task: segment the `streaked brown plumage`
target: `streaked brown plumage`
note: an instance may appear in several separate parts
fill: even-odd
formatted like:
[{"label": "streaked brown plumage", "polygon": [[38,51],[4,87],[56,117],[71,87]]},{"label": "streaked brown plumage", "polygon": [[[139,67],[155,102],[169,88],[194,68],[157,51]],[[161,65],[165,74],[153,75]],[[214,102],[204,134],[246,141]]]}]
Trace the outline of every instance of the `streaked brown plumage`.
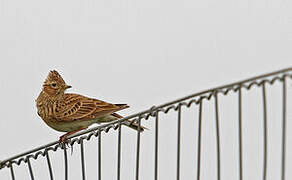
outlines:
[{"label": "streaked brown plumage", "polygon": [[[87,97],[77,94],[65,93],[65,90],[72,87],[67,85],[63,79],[57,71],[53,70],[49,74],[43,85],[43,89],[42,90],[36,101],[38,111],[38,115],[42,118],[47,125],[56,130],[67,133],[60,137],[60,142],[64,142],[67,136],[75,133],[81,130],[85,129],[89,126],[94,123],[100,123],[109,122],[123,117],[119,115],[116,112],[129,107],[128,105],[124,104],[113,104],[105,102],[100,100]],[[131,124],[130,121],[126,121],[124,124],[138,131],[138,125],[134,123]],[[140,130],[143,131],[145,127],[141,127]]]}]

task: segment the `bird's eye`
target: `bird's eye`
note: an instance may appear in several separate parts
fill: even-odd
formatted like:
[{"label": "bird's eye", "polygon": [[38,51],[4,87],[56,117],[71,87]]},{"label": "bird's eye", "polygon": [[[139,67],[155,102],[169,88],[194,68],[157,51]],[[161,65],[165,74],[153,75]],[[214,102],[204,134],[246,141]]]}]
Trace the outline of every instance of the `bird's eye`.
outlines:
[{"label": "bird's eye", "polygon": [[56,83],[52,83],[52,86],[55,87],[58,85]]}]

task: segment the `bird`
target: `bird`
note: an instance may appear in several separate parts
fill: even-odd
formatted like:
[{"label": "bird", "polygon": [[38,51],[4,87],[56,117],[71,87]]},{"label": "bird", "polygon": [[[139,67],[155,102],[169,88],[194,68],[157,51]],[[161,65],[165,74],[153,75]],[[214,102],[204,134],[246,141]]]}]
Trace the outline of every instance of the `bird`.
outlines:
[{"label": "bird", "polygon": [[[130,107],[126,104],[114,104],[103,101],[97,99],[84,96],[79,94],[69,93],[64,93],[68,89],[73,87],[66,84],[63,78],[56,70],[51,70],[48,75],[42,86],[42,90],[36,100],[37,113],[48,126],[57,131],[61,132],[65,132],[67,133],[59,137],[59,143],[64,143],[67,139],[68,136],[76,133],[82,130],[86,129],[91,125],[95,123],[105,123],[113,121],[124,117],[120,115],[116,112]],[[135,122],[131,122],[130,120],[125,120],[123,124],[135,130],[142,132],[146,128],[142,126]]]}]

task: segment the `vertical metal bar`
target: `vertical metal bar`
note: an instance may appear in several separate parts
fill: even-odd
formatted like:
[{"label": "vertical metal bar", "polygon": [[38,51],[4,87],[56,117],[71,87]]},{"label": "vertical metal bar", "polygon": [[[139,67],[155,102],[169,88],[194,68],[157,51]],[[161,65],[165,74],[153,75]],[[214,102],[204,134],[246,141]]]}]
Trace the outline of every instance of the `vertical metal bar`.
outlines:
[{"label": "vertical metal bar", "polygon": [[285,163],[286,147],[286,85],[285,76],[283,76],[282,91],[282,108],[282,126],[282,157],[281,180],[285,180]]},{"label": "vertical metal bar", "polygon": [[216,127],[216,131],[217,147],[217,179],[220,180],[221,178],[221,166],[220,149],[220,133],[219,120],[218,103],[218,96],[216,91],[215,94],[215,107]]},{"label": "vertical metal bar", "polygon": [[65,171],[65,180],[68,180],[68,163],[67,154],[66,147],[65,143],[63,148],[64,152],[64,157]]},{"label": "vertical metal bar", "polygon": [[239,140],[239,179],[242,180],[243,178],[242,169],[243,171],[242,166],[242,98],[241,87],[239,87],[238,92],[238,109],[239,107],[238,111],[239,113],[238,112],[239,126],[238,134]]},{"label": "vertical metal bar", "polygon": [[120,180],[120,171],[121,157],[121,129],[122,125],[123,124],[119,123],[118,134],[118,155],[117,170],[117,180]]},{"label": "vertical metal bar", "polygon": [[179,103],[178,108],[178,117],[177,132],[177,180],[181,179],[180,178],[180,146],[181,142],[180,144],[181,134],[181,106]]},{"label": "vertical metal bar", "polygon": [[202,98],[199,104],[199,113],[198,128],[198,142],[197,157],[197,180],[200,180],[200,171],[201,167],[200,169],[201,163],[201,130],[202,122],[201,124],[202,120],[202,108],[203,100]]},{"label": "vertical metal bar", "polygon": [[102,133],[101,129],[99,129],[98,138],[98,180],[101,180],[101,131]]},{"label": "vertical metal bar", "polygon": [[84,155],[84,148],[83,139],[81,139],[80,142],[81,154],[81,158],[82,172],[82,180],[85,180],[86,179],[85,174],[85,170]]},{"label": "vertical metal bar", "polygon": [[27,162],[28,166],[31,179],[32,180],[34,180],[33,172],[32,169],[31,164],[28,156],[27,158]]},{"label": "vertical metal bar", "polygon": [[159,123],[158,125],[159,115],[158,116],[159,112],[158,111],[154,114],[156,115],[155,122],[155,154],[154,169],[154,179],[157,180],[158,178],[158,127]]},{"label": "vertical metal bar", "polygon": [[266,96],[266,92],[265,83],[263,83],[262,88],[263,107],[263,124],[264,140],[263,138],[264,142],[264,153],[263,170],[263,180],[266,180],[267,168],[267,142],[268,144],[267,139],[267,117]]},{"label": "vertical metal bar", "polygon": [[51,165],[49,155],[47,149],[46,151],[46,157],[49,171],[50,177],[51,180],[55,179],[53,178],[53,174]]},{"label": "vertical metal bar", "polygon": [[13,168],[12,163],[9,164],[11,175],[12,180],[15,180],[15,177]]},{"label": "vertical metal bar", "polygon": [[139,116],[138,120],[138,124],[137,139],[137,147],[136,152],[137,150],[136,155],[136,180],[139,180],[139,168],[140,152],[140,131],[141,123],[141,119]]}]

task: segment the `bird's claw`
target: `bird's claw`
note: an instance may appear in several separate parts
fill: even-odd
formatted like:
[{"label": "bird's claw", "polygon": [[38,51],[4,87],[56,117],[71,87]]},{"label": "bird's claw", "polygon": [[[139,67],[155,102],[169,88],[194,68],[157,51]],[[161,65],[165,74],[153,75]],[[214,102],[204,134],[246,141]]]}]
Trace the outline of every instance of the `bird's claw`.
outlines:
[{"label": "bird's claw", "polygon": [[71,140],[69,139],[65,139],[67,138],[60,137],[59,142],[59,143],[63,149],[67,149],[67,147],[70,148],[70,144],[71,146],[71,156],[73,153],[73,144],[72,146],[71,144]]},{"label": "bird's claw", "polygon": [[70,144],[70,140],[68,140],[64,137],[60,137],[59,142],[59,143],[63,149],[64,148],[71,147],[69,146]]}]

